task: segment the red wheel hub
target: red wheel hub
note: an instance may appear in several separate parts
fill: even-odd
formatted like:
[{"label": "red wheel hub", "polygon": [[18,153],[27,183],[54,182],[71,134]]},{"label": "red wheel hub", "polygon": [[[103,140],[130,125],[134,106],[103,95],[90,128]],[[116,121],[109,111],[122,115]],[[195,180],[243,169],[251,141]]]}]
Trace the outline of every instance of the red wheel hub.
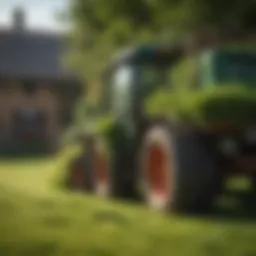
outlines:
[{"label": "red wheel hub", "polygon": [[167,197],[168,193],[168,175],[167,177],[168,169],[168,156],[165,150],[159,145],[153,145],[148,149],[147,170],[147,180],[149,188],[149,192],[159,197]]},{"label": "red wheel hub", "polygon": [[96,152],[95,155],[94,165],[95,167],[95,175],[96,181],[97,183],[106,184],[108,180],[109,168],[108,163],[108,159],[106,155],[106,154],[100,152]]}]

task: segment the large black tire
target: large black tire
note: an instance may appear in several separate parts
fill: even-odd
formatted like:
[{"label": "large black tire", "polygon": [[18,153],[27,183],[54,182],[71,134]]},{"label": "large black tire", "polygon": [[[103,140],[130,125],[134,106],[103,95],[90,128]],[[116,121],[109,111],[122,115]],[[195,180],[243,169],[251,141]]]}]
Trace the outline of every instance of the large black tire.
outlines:
[{"label": "large black tire", "polygon": [[133,155],[131,150],[127,149],[127,145],[123,145],[123,141],[119,140],[120,145],[115,145],[115,148],[111,148],[107,140],[104,136],[95,138],[91,157],[92,161],[92,172],[94,192],[99,196],[104,197],[123,198],[127,198],[132,197],[133,191],[133,184],[132,180],[134,175],[133,174],[133,166],[134,162],[132,158]]},{"label": "large black tire", "polygon": [[73,191],[82,191],[87,192],[92,191],[92,182],[90,160],[87,154],[82,154],[76,158],[71,161],[67,171],[68,171],[67,175],[66,184],[68,188],[69,189]]},{"label": "large black tire", "polygon": [[183,131],[178,128],[170,127],[170,125],[157,124],[150,127],[145,134],[140,153],[139,160],[139,165],[141,170],[140,175],[140,180],[144,184],[142,189],[144,198],[150,207],[160,210],[169,210],[182,212],[201,211],[210,210],[218,190],[219,182],[217,173],[218,169],[216,158],[209,148],[205,144],[201,137],[194,132],[190,131]]}]

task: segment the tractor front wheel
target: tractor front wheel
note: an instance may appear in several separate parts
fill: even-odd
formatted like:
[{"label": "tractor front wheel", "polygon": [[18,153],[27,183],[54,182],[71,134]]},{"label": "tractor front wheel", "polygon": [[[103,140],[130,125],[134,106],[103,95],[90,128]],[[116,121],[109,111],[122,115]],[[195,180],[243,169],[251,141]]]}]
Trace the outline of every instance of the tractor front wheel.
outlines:
[{"label": "tractor front wheel", "polygon": [[111,195],[112,189],[111,177],[112,173],[112,164],[111,153],[104,139],[98,138],[96,138],[95,141],[92,151],[92,157],[91,155],[92,163],[92,171],[94,188],[94,192],[98,195],[102,197],[107,197]]},{"label": "tractor front wheel", "polygon": [[85,191],[89,189],[88,186],[88,178],[86,172],[87,172],[86,168],[87,168],[86,164],[86,160],[84,156],[82,155],[72,160],[68,168],[67,181],[67,186],[70,190],[75,191]]}]

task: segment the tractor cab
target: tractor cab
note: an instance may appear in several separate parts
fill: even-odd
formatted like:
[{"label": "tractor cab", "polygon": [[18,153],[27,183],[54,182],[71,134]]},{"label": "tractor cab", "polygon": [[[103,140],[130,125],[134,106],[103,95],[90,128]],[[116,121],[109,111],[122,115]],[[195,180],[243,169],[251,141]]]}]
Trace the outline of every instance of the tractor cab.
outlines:
[{"label": "tractor cab", "polygon": [[168,83],[169,68],[181,57],[181,50],[177,47],[163,47],[151,45],[144,45],[146,46],[141,46],[124,51],[116,57],[113,60],[107,68],[103,76],[103,83],[104,87],[103,92],[104,110],[108,109],[116,115],[114,116],[127,118],[131,113],[139,113],[143,100],[152,92],[162,86],[166,86]]}]

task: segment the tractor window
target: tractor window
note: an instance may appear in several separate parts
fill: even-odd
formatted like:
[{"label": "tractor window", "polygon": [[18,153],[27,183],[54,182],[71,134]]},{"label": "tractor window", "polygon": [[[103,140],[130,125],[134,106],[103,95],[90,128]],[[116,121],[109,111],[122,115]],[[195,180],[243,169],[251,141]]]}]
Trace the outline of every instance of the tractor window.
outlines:
[{"label": "tractor window", "polygon": [[169,81],[168,80],[168,66],[150,65],[142,65],[137,68],[138,73],[136,82],[139,84],[135,87],[136,93],[135,93],[138,98],[139,101],[143,100],[159,88],[162,87],[168,86]]},{"label": "tractor window", "polygon": [[112,108],[113,112],[120,116],[126,115],[130,110],[132,98],[131,100],[131,86],[133,82],[133,69],[129,66],[124,65],[126,66],[120,66],[116,71],[112,79]]},{"label": "tractor window", "polygon": [[167,67],[156,66],[150,65],[152,66],[145,66],[141,68],[141,83],[150,93],[150,89],[155,89],[156,86],[162,86],[166,84],[167,82]]},{"label": "tractor window", "polygon": [[254,86],[256,81],[256,75],[255,71],[256,65],[256,54],[254,53],[242,53],[226,52],[221,54],[220,55],[219,53],[218,58],[215,59],[216,67],[216,71],[218,79],[219,82],[223,82],[230,83],[230,82],[247,84],[250,85]]}]

